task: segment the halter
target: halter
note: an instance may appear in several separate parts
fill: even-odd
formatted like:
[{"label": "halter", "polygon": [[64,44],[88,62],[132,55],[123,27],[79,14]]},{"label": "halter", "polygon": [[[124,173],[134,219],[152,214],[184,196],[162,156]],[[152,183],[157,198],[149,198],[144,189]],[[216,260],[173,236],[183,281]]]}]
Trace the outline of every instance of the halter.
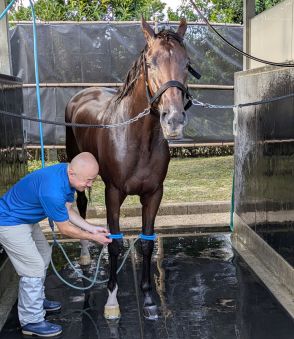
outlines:
[{"label": "halter", "polygon": [[[175,80],[171,80],[167,82],[160,86],[160,87],[152,96],[148,82],[148,76],[146,62],[145,55],[143,55],[143,62],[144,74],[145,82],[146,94],[150,107],[151,107],[153,103],[155,103],[168,88],[175,87],[181,90],[183,94],[186,98],[187,102],[184,107],[185,111],[189,109],[191,107],[192,103],[192,97],[190,93],[189,94],[188,85],[187,87],[183,84],[180,82]],[[201,76],[198,72],[194,70],[190,64],[188,66],[188,70],[192,75],[198,79],[202,78],[201,77]]]}]

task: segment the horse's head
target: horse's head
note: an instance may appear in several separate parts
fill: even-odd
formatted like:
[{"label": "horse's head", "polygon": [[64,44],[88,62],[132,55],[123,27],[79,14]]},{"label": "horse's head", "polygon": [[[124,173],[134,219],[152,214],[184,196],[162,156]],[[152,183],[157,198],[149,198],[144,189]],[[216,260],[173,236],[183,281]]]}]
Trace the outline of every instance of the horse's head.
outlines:
[{"label": "horse's head", "polygon": [[146,83],[146,90],[149,103],[160,115],[160,120],[165,139],[178,139],[182,137],[183,133],[183,128],[187,122],[184,106],[184,102],[187,92],[186,85],[188,73],[189,59],[185,48],[182,41],[187,27],[186,20],[182,19],[177,32],[166,30],[160,32],[156,34],[147,22],[142,17],[142,27],[147,43],[145,51],[143,63],[144,67],[144,75]]}]

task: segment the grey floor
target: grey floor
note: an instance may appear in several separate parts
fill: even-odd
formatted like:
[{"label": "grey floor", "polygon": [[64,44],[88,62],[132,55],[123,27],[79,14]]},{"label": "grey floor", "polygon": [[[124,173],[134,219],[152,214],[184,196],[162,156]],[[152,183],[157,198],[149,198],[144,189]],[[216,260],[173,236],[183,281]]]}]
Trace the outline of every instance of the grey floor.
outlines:
[{"label": "grey floor", "polygon": [[[49,316],[47,320],[61,324],[65,330],[60,337],[67,339],[87,339],[102,338],[139,339],[144,338],[157,339],[179,339],[183,338],[216,339],[290,339],[294,338],[294,322],[284,311],[259,280],[239,257],[235,255],[231,247],[230,234],[220,234],[196,236],[188,233],[183,236],[162,237],[158,239],[153,257],[152,274],[155,298],[160,311],[160,318],[156,321],[145,320],[142,314],[142,296],[139,289],[141,261],[139,246],[128,259],[118,278],[119,286],[118,296],[122,315],[120,321],[108,322],[103,318],[103,307],[107,297],[106,285],[98,285],[86,292],[77,291],[65,286],[52,272],[48,272],[46,283],[47,296],[63,303],[62,313]],[[10,315],[0,335],[1,339],[11,339],[22,338],[17,318],[16,305]],[[62,275],[71,282],[80,286],[89,284],[71,271],[56,248],[53,259]],[[78,243],[67,243],[66,250],[74,261],[75,266],[79,268],[77,261],[79,253]],[[93,256],[93,263],[83,271],[85,275],[94,275],[98,250],[94,245],[91,249]],[[105,278],[107,274],[104,269],[107,262],[107,255],[104,255],[100,274]],[[125,239],[125,249],[129,247],[129,241]]]}]

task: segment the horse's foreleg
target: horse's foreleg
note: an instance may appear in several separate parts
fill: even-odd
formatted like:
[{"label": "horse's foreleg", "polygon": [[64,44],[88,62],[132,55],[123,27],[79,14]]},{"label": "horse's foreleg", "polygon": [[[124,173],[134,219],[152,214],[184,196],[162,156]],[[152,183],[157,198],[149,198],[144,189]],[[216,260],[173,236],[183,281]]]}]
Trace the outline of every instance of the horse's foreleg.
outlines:
[{"label": "horse's foreleg", "polygon": [[[153,251],[154,245],[154,241],[150,240],[145,240],[141,239],[142,252],[143,256],[142,278],[141,283],[141,289],[143,293],[144,297],[143,312],[144,316],[149,319],[154,320],[158,318],[158,314],[157,307],[154,302],[152,297],[151,274],[150,270],[151,266],[151,259]],[[163,192],[163,188],[161,185],[155,193],[141,196],[142,210],[142,230],[144,235],[154,235],[154,225],[155,219],[162,197]]]},{"label": "horse's foreleg", "polygon": [[[108,287],[108,298],[104,310],[104,315],[106,319],[118,319],[120,316],[120,312],[119,305],[117,299],[118,284],[117,283],[117,267],[118,257],[123,247],[123,243],[122,239],[113,239],[112,243],[108,244],[108,248],[110,263],[110,275],[107,287]],[[124,195],[114,187],[106,187],[105,192],[106,203],[107,213],[107,221],[109,229],[111,234],[117,234],[120,232],[119,225],[119,219],[120,207],[126,196]]]},{"label": "horse's foreleg", "polygon": [[[88,265],[91,263],[91,259],[88,247],[90,241],[86,240],[80,240],[81,246],[81,251],[79,263],[81,265]],[[77,192],[77,207],[81,217],[85,219],[86,217],[87,206],[88,200],[86,196],[85,192]]]}]

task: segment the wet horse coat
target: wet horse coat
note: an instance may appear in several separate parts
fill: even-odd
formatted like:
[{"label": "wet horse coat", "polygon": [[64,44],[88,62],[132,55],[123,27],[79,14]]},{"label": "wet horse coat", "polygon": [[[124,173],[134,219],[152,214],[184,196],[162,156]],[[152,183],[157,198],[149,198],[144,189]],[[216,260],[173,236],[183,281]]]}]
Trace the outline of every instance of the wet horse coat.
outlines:
[{"label": "wet horse coat", "polygon": [[[120,233],[119,222],[120,208],[127,195],[139,195],[142,206],[142,233],[151,236],[154,232],[154,222],[163,195],[163,182],[166,176],[168,165],[170,159],[167,138],[172,139],[180,138],[186,121],[184,106],[184,94],[189,64],[189,60],[182,41],[187,26],[185,20],[182,20],[177,32],[165,31],[155,34],[151,27],[142,18],[142,27],[147,43],[145,48],[128,73],[124,86],[118,93],[112,90],[101,88],[92,88],[83,90],[74,96],[69,102],[66,109],[66,122],[94,124],[114,124],[129,120],[150,107],[150,114],[129,125],[107,129],[67,127],[66,136],[66,147],[69,160],[79,153],[85,151],[91,152],[97,159],[100,167],[100,174],[105,186],[105,200],[107,212],[107,223],[111,233],[116,234]],[[144,295],[144,316],[154,320],[157,316],[157,310],[152,298],[151,289],[150,265],[154,242],[147,240],[141,240],[143,257],[141,288]],[[122,239],[114,239],[108,247],[110,259],[110,276],[108,284],[109,297],[106,305],[105,314],[108,318],[119,318],[119,310],[116,297],[117,285],[117,259],[122,247]],[[86,216],[87,200],[84,193],[78,193],[77,206],[82,217]],[[166,82],[170,85],[159,93],[157,92]],[[158,97],[152,101],[152,96],[157,93]]]}]

